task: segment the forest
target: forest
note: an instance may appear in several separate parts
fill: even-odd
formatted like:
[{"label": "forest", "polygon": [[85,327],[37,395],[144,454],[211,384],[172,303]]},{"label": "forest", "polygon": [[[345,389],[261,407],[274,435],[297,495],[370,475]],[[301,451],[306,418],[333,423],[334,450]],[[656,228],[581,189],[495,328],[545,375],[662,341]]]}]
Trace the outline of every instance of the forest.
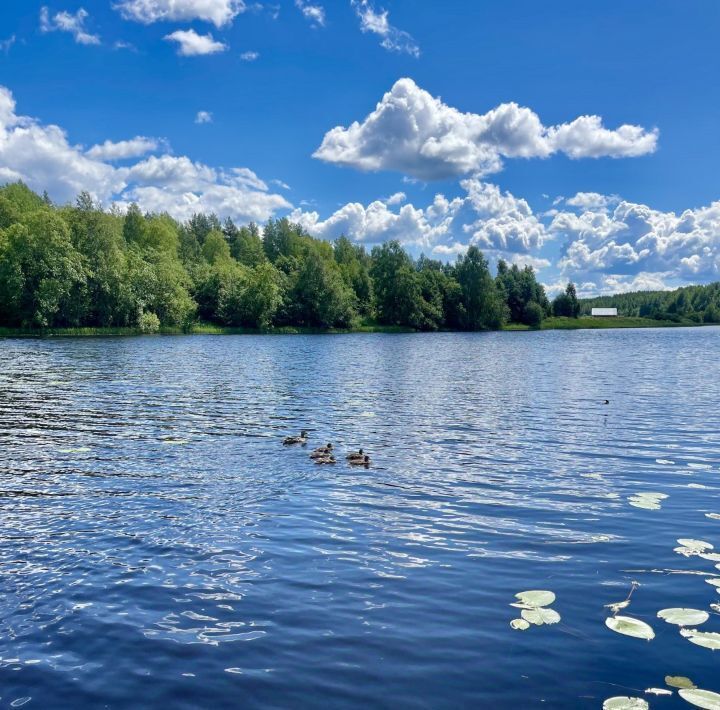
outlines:
[{"label": "forest", "polygon": [[532,270],[501,262],[494,277],[485,258],[475,246],[451,265],[424,257],[413,259],[395,240],[375,247],[370,251],[342,236],[333,243],[314,238],[286,219],[270,220],[262,229],[254,224],[238,226],[229,219],[222,222],[214,215],[196,214],[184,225],[165,214],[144,214],[133,204],[125,211],[101,209],[86,192],[80,195],[74,205],[54,205],[46,194],[41,197],[19,182],[0,187],[0,326],[18,328],[124,327],[149,332],[171,327],[190,330],[197,322],[265,330],[286,326],[317,328],[351,328],[367,323],[423,330],[493,330],[511,321],[537,327],[551,313],[576,316],[580,307],[572,285],[552,304]]},{"label": "forest", "polygon": [[423,331],[450,330],[497,330],[510,323],[539,328],[548,316],[574,318],[589,314],[593,306],[616,306],[620,315],[687,323],[720,323],[720,283],[686,287],[670,292],[638,292],[580,300],[572,283],[551,302],[531,267],[520,268],[500,260],[494,276],[482,252],[473,245],[453,263],[412,256],[395,240],[369,250],[343,236],[332,243],[311,237],[301,226],[282,219],[268,221],[262,228],[254,224],[237,226],[230,218],[222,222],[213,214],[196,214],[184,225],[165,214],[143,214],[135,204],[124,210],[104,210],[85,192],[71,205],[54,205],[46,194],[41,197],[20,182],[0,187],[0,327],[30,329],[59,328],[130,328],[153,333],[165,328],[191,330],[198,324],[265,330],[286,327],[322,329],[352,329],[361,326],[400,327]]},{"label": "forest", "polygon": [[588,315],[593,307],[617,307],[619,316],[651,318],[659,321],[684,322],[714,324],[720,323],[720,281],[705,285],[697,285],[682,287],[672,291],[640,291],[581,300],[581,315]]}]

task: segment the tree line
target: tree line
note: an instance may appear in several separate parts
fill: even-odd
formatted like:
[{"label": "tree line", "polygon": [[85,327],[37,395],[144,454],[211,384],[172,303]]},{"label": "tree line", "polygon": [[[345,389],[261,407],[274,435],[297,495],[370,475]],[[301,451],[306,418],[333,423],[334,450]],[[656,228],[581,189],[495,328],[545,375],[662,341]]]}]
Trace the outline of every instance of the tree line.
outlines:
[{"label": "tree line", "polygon": [[720,281],[705,285],[697,285],[682,287],[672,291],[641,291],[581,300],[581,314],[590,314],[592,307],[616,307],[619,315],[650,318],[662,321],[687,322],[714,324],[720,323]]},{"label": "tree line", "polygon": [[191,328],[198,320],[228,326],[264,329],[282,326],[304,326],[316,328],[350,328],[364,322],[430,331],[442,329],[475,330],[497,329],[511,321],[537,327],[549,314],[578,316],[579,306],[573,284],[551,304],[531,267],[520,268],[500,260],[495,277],[479,248],[472,246],[451,265],[422,256],[415,260],[394,240],[369,250],[342,236],[333,243],[311,237],[301,226],[284,219],[270,220],[262,229],[254,224],[238,226],[230,218],[222,222],[213,214],[197,214],[183,224],[164,214],[144,214],[133,204],[124,212],[102,209],[84,192],[73,205],[58,206],[19,182],[0,187],[0,326],[31,328],[56,327],[134,327],[150,333],[162,327]]}]

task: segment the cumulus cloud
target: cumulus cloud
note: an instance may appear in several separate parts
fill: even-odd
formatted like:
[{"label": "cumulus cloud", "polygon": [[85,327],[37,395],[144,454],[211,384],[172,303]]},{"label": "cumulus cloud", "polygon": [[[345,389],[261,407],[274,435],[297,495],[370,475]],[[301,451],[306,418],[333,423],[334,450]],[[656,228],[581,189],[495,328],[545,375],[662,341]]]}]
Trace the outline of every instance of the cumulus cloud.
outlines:
[{"label": "cumulus cloud", "polygon": [[317,4],[313,4],[304,0],[295,0],[295,5],[302,13],[305,18],[315,27],[324,27],[326,23],[326,18],[324,6]]},{"label": "cumulus cloud", "polygon": [[104,161],[111,161],[122,160],[144,156],[149,153],[159,150],[162,142],[157,139],[139,136],[132,139],[123,141],[115,142],[108,140],[101,144],[95,145],[86,152],[87,156],[93,159]]},{"label": "cumulus cloud", "polygon": [[100,45],[101,41],[99,36],[88,32],[85,27],[85,21],[90,15],[85,9],[81,8],[74,14],[65,11],[61,11],[51,15],[48,7],[42,6],[40,13],[40,28],[43,33],[58,31],[66,32],[72,34],[76,43],[86,45]]},{"label": "cumulus cloud", "polygon": [[417,86],[411,78],[399,79],[363,122],[354,122],[348,127],[337,126],[326,134],[314,157],[332,163],[368,171],[394,170],[422,180],[438,180],[472,173],[485,175],[501,171],[503,158],[543,158],[561,152],[574,159],[586,157],[631,157],[654,152],[659,131],[626,125],[614,130],[605,129],[599,116],[581,117],[569,123],[546,127],[532,110],[513,103],[502,104],[484,114],[462,113]]},{"label": "cumulus cloud", "polygon": [[381,39],[381,46],[390,51],[409,54],[417,58],[420,54],[420,48],[410,34],[397,28],[390,24],[387,10],[381,9],[377,11],[370,0],[350,0],[360,21],[360,27],[363,34],[368,32],[378,35]]},{"label": "cumulus cloud", "polygon": [[241,54],[240,57],[243,61],[250,62],[256,61],[261,55],[256,51],[246,51]]},{"label": "cumulus cloud", "polygon": [[550,232],[564,238],[563,252],[558,265],[563,272],[597,283],[611,276],[621,279],[634,279],[642,273],[647,280],[650,274],[659,274],[658,281],[664,283],[668,276],[684,281],[705,281],[720,278],[720,200],[702,208],[686,210],[679,215],[654,209],[646,205],[610,198],[609,204],[615,204],[613,210],[602,204],[591,205],[576,212],[562,211],[555,215],[549,227]]},{"label": "cumulus cloud", "polygon": [[265,221],[279,210],[287,210],[292,207],[283,196],[271,192],[266,183],[248,168],[218,169],[193,161],[189,157],[165,155],[152,156],[134,164],[118,167],[112,161],[126,159],[165,147],[162,141],[140,137],[126,141],[102,143],[87,150],[70,142],[65,132],[59,126],[43,124],[35,119],[18,114],[13,94],[7,88],[0,86],[0,182],[21,180],[37,191],[46,190],[57,203],[71,201],[82,191],[88,191],[94,198],[107,206],[114,203],[122,207],[135,200],[146,211],[165,211],[179,219],[186,219],[195,211],[215,212],[222,217],[231,217],[239,221]]},{"label": "cumulus cloud", "polygon": [[124,18],[145,24],[150,24],[160,21],[185,21],[200,20],[214,24],[218,28],[231,23],[235,17],[245,11],[247,7],[243,0],[122,0],[114,6]]},{"label": "cumulus cloud", "polygon": [[208,124],[213,122],[213,116],[212,112],[201,110],[196,115],[195,120],[195,124]]},{"label": "cumulus cloud", "polygon": [[202,35],[198,34],[195,30],[178,30],[164,37],[164,40],[178,43],[178,54],[182,56],[198,56],[215,54],[226,51],[228,47],[224,43],[214,40],[212,34]]},{"label": "cumulus cloud", "polygon": [[333,239],[343,234],[356,241],[370,243],[378,243],[395,238],[405,244],[431,250],[435,255],[448,256],[464,252],[470,244],[476,244],[492,254],[515,260],[511,255],[524,255],[528,264],[532,259],[531,252],[539,250],[547,237],[545,225],[534,215],[527,202],[508,193],[502,193],[497,186],[472,178],[461,182],[465,195],[451,200],[437,193],[429,205],[419,208],[407,202],[405,193],[397,193],[385,199],[375,201],[366,206],[355,202],[344,205],[323,221],[317,211],[305,212],[296,209],[290,217],[314,235],[326,239]]}]

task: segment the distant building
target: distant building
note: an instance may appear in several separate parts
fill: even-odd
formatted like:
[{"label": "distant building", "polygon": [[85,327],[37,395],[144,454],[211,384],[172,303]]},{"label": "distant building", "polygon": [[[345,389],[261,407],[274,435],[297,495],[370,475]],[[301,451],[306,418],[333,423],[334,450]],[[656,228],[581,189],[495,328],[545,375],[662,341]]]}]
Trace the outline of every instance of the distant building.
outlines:
[{"label": "distant building", "polygon": [[618,313],[617,308],[592,308],[591,313],[592,317],[617,317]]}]

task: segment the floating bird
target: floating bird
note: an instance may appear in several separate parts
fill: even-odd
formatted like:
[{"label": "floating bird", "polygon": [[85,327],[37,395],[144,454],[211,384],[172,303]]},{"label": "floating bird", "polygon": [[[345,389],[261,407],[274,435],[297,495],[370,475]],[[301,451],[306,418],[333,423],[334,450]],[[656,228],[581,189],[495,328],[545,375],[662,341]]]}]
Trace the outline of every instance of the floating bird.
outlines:
[{"label": "floating bird", "polygon": [[290,436],[286,437],[283,441],[283,445],[306,444],[308,436],[308,432],[306,430],[302,430],[300,436]]},{"label": "floating bird", "polygon": [[333,450],[333,446],[331,442],[326,445],[318,448],[311,452],[310,457],[314,459],[321,458],[326,456],[330,456]]},{"label": "floating bird", "polygon": [[357,452],[353,452],[347,455],[346,458],[348,461],[359,460],[364,460],[364,452],[362,448]]},{"label": "floating bird", "polygon": [[325,456],[315,457],[315,465],[328,465],[335,464],[336,460],[333,456],[329,455],[323,455]]},{"label": "floating bird", "polygon": [[607,400],[604,400],[603,404],[605,405],[609,405],[610,403],[610,401],[606,399]]},{"label": "floating bird", "polygon": [[369,456],[365,455],[360,459],[350,459],[348,463],[352,466],[362,466],[369,467],[371,463]]}]

